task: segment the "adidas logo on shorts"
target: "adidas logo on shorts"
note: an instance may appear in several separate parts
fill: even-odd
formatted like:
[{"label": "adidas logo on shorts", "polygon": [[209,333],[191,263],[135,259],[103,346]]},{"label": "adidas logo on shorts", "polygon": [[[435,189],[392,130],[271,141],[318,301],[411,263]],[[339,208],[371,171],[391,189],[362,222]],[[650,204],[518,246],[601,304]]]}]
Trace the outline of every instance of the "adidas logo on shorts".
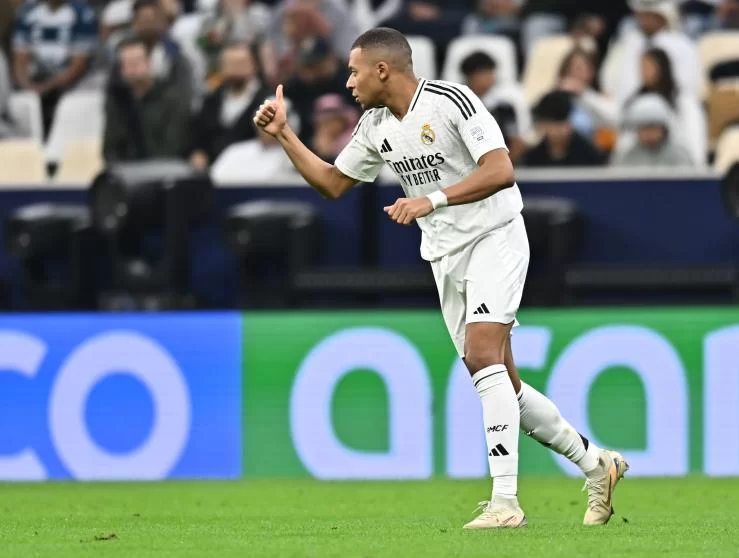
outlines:
[{"label": "adidas logo on shorts", "polygon": [[487,307],[485,303],[482,303],[473,313],[473,315],[487,314],[491,314]]}]

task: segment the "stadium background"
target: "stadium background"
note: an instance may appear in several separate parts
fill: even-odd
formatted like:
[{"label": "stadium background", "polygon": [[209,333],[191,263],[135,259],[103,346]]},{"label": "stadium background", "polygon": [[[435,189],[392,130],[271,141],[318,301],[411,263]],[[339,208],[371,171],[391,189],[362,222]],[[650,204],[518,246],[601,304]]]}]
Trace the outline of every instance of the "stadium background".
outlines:
[{"label": "stadium background", "polygon": [[[428,543],[427,555],[481,555],[485,547],[430,536],[402,506],[445,507],[445,498],[455,502],[437,522],[454,531],[476,497],[488,491],[483,432],[475,432],[479,406],[444,329],[428,267],[418,256],[419,230],[394,226],[381,210],[402,193],[391,175],[355,189],[338,201],[324,201],[302,182],[276,148],[237,118],[214,129],[203,124],[220,120],[217,96],[233,96],[240,111],[284,80],[302,136],[329,161],[342,146],[358,115],[342,96],[343,64],[348,42],[361,30],[386,21],[410,36],[423,77],[460,76],[464,57],[480,50],[495,59],[496,79],[484,98],[505,124],[525,202],[533,265],[513,348],[525,381],[551,396],[577,428],[599,443],[623,451],[633,466],[629,476],[674,478],[619,488],[633,525],[624,553],[728,556],[737,551],[730,518],[736,482],[704,479],[739,476],[739,193],[735,65],[739,58],[739,1],[641,2],[631,7],[671,15],[661,43],[670,58],[688,42],[699,63],[694,91],[672,91],[698,110],[699,141],[676,104],[652,104],[656,114],[629,113],[649,86],[620,99],[618,66],[637,27],[627,2],[483,0],[479,2],[185,1],[59,3],[73,8],[70,33],[33,33],[31,11],[39,5],[10,0],[0,10],[4,54],[0,58],[0,242],[0,481],[148,481],[212,479],[206,484],[157,483],[130,490],[108,483],[77,489],[55,484],[0,486],[16,515],[0,542],[12,556],[74,552],[80,543],[116,540],[128,556],[240,554],[250,543],[256,555],[374,555],[414,554],[413,543]],[[556,517],[573,499],[572,468],[525,437],[521,447],[522,488],[544,529],[498,553],[568,555],[567,537],[578,536]],[[134,115],[114,120],[117,95],[140,86],[121,79],[118,41],[155,27],[141,112],[156,88],[182,98],[188,113],[159,123],[167,132],[159,137]],[[638,128],[652,125],[668,130],[666,138],[680,144],[683,166],[654,156],[646,166],[622,154],[638,147]],[[250,46],[257,72],[231,92],[218,58],[235,43]],[[561,61],[576,47],[592,54],[599,78],[573,87],[577,74],[557,76]],[[55,47],[63,58],[51,71],[64,72],[81,52],[83,72],[61,85],[34,71]],[[165,518],[142,526],[117,517],[138,504]],[[280,526],[284,506],[294,506],[310,538]],[[388,512],[414,525],[412,534],[379,520],[383,497],[393,500]],[[331,542],[319,530],[332,524],[358,538]],[[124,134],[120,150],[110,149],[111,120]],[[242,522],[218,524],[222,507],[231,506]],[[183,546],[141,543],[146,536],[176,538]],[[553,123],[582,140],[556,143]],[[340,502],[355,499],[370,510],[365,518]],[[425,480],[424,485],[363,483],[370,480]],[[594,94],[607,104],[608,119],[588,102]],[[27,53],[31,60],[25,82],[17,59]],[[595,551],[603,541],[585,537],[581,551]],[[700,514],[706,524],[692,525],[680,512]],[[358,484],[317,483],[308,479],[362,481]],[[370,544],[365,537],[376,531],[390,533]],[[219,529],[241,534],[222,542]],[[216,521],[211,533],[192,527]],[[134,122],[154,139],[141,139]],[[658,506],[673,502],[672,516]],[[622,537],[626,522],[611,530]],[[694,159],[696,142],[706,152]],[[537,509],[533,492],[546,500]]]}]

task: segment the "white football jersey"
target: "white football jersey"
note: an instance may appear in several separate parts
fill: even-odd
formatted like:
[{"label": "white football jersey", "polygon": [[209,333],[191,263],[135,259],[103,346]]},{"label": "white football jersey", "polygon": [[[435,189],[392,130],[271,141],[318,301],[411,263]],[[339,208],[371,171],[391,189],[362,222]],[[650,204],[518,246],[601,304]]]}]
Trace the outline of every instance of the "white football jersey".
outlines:
[{"label": "white football jersey", "polygon": [[[360,182],[373,182],[384,164],[388,164],[399,179],[407,197],[420,197],[458,183],[478,168],[477,162],[487,152],[506,147],[499,125],[479,99],[468,87],[454,83],[421,79],[410,105],[409,112],[399,121],[386,107],[367,110],[357,125],[351,141],[338,156],[335,165],[343,174]],[[457,250],[488,232],[509,222],[521,212],[523,205],[519,187],[515,185],[478,202],[441,208],[426,217],[417,220],[422,232],[421,257],[432,262]]]}]

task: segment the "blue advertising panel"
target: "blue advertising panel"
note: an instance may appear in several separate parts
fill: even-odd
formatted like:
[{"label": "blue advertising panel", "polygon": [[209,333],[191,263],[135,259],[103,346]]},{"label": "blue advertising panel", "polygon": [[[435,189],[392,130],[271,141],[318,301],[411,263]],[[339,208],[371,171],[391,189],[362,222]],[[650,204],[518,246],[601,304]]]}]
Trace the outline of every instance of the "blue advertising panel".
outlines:
[{"label": "blue advertising panel", "polygon": [[84,314],[0,315],[0,480],[76,479],[81,480],[155,480],[169,478],[238,478],[241,474],[241,320],[238,313],[124,315]]}]

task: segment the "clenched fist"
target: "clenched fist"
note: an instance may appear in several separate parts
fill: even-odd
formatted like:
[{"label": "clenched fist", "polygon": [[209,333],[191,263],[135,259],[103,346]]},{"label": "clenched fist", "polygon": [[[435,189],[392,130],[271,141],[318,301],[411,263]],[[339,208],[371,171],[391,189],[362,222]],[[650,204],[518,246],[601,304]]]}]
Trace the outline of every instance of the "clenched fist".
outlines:
[{"label": "clenched fist", "polygon": [[283,94],[283,86],[279,85],[276,90],[276,98],[271,101],[265,101],[258,109],[253,119],[254,123],[268,134],[272,136],[276,136],[285,128],[287,121],[286,109]]},{"label": "clenched fist", "polygon": [[416,219],[429,215],[434,209],[432,203],[426,196],[414,198],[400,198],[391,206],[384,207],[384,210],[393,221],[403,225],[410,225]]}]

